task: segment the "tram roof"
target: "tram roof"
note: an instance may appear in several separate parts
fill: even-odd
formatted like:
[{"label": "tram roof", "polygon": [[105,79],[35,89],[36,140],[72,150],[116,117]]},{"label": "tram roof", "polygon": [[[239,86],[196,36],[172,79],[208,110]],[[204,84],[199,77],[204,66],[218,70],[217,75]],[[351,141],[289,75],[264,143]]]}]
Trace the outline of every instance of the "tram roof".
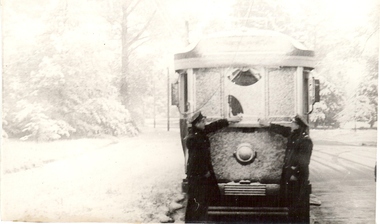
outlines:
[{"label": "tram roof", "polygon": [[315,64],[314,57],[314,51],[308,49],[301,43],[288,36],[278,32],[265,30],[254,30],[256,31],[243,32],[221,33],[202,37],[199,41],[194,44],[189,46],[185,51],[174,55],[174,65],[176,70],[192,68],[225,67],[236,66],[297,66],[313,68]]}]

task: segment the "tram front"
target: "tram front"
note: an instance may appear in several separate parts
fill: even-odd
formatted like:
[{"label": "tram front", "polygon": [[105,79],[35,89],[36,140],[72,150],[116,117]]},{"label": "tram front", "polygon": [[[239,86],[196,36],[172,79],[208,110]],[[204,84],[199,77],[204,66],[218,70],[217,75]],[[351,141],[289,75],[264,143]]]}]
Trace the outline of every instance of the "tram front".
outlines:
[{"label": "tram front", "polygon": [[[181,136],[183,140],[187,133],[187,118],[198,111],[207,116],[208,122],[222,118],[238,115],[244,116],[242,121],[218,131],[210,136],[212,162],[222,198],[209,207],[209,216],[215,220],[221,217],[225,220],[229,218],[246,217],[252,219],[268,216],[280,216],[289,217],[292,205],[286,185],[282,179],[286,153],[287,139],[281,135],[271,132],[269,128],[260,124],[259,120],[266,120],[285,127],[290,125],[293,118],[297,114],[307,121],[314,102],[318,100],[318,83],[311,75],[314,65],[314,52],[305,48],[302,44],[285,35],[272,31],[264,31],[260,30],[255,32],[227,33],[204,37],[187,51],[175,54],[175,68],[179,78],[177,83],[178,99],[177,105],[181,115],[180,120]],[[307,210],[309,210],[308,203],[311,186],[310,184],[305,195]],[[186,163],[187,151],[184,143],[183,147]],[[186,178],[183,185],[186,190]]]}]

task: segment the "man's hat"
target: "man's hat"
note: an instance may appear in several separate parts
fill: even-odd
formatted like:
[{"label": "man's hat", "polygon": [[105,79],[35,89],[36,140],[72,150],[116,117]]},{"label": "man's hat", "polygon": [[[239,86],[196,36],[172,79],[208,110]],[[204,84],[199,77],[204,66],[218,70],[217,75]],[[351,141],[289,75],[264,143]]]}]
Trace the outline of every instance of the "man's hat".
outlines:
[{"label": "man's hat", "polygon": [[206,117],[202,115],[200,111],[195,113],[188,119],[188,123],[190,124],[194,124],[199,121],[203,118],[207,118]]},{"label": "man's hat", "polygon": [[302,116],[298,114],[294,117],[295,122],[300,125],[304,126],[309,127],[309,125],[306,119]]}]

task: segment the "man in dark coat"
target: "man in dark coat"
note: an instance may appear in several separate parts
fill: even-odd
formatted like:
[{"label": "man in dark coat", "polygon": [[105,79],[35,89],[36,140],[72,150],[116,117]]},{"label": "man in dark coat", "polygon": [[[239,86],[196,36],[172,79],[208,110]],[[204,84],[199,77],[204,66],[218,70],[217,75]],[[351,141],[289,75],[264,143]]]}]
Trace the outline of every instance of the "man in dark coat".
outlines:
[{"label": "man in dark coat", "polygon": [[[291,205],[290,216],[296,220],[290,220],[305,223],[309,223],[309,196],[308,198],[309,190],[309,166],[313,147],[313,143],[309,136],[309,129],[307,121],[301,116],[297,114],[289,127],[281,125],[270,123],[270,130],[276,133],[280,134],[288,139],[284,162],[284,165],[282,175],[282,195],[286,194],[286,201],[292,204]],[[265,123],[261,122],[259,123],[263,124]]]},{"label": "man in dark coat", "polygon": [[210,147],[210,142],[207,135],[218,130],[228,126],[230,122],[237,122],[241,121],[241,117],[233,117],[226,119],[221,119],[206,125],[205,118],[200,112],[196,112],[187,122],[191,124],[188,135],[185,139],[188,150],[187,175],[188,183],[188,201],[186,209],[185,220],[186,223],[202,222],[207,222],[207,212],[210,200],[218,196],[220,192],[217,188],[217,183],[211,162]]}]

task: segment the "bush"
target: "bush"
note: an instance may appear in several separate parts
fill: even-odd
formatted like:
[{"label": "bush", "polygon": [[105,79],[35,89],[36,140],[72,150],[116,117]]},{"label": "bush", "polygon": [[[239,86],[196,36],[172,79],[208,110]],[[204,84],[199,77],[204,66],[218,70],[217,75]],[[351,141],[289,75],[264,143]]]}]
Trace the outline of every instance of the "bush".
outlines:
[{"label": "bush", "polygon": [[82,105],[77,106],[74,117],[75,127],[79,134],[91,135],[100,134],[110,134],[116,136],[123,135],[134,136],[138,134],[138,130],[134,124],[132,120],[129,112],[122,104],[115,100],[103,98],[98,98],[89,100]]},{"label": "bush", "polygon": [[[5,132],[9,134],[10,132],[12,137],[20,137],[21,140],[35,139],[38,140],[54,140],[59,139],[63,137],[70,137],[70,133],[75,132],[75,129],[66,122],[67,121],[57,119],[53,119],[47,115],[49,109],[37,103],[31,103],[25,100],[20,100],[16,105],[16,111],[9,115],[8,118],[3,118],[3,123]],[[8,121],[4,119],[10,119],[12,122],[6,122]]]},{"label": "bush", "polygon": [[115,99],[110,98],[96,98],[85,101],[85,103],[76,105],[72,110],[63,112],[61,108],[49,106],[49,104],[35,103],[31,103],[26,100],[21,100],[17,102],[12,112],[5,113],[3,116],[3,132],[12,137],[16,137],[22,140],[27,140],[32,139],[40,141],[54,140],[71,137],[75,133],[77,137],[88,136],[92,136],[102,134],[117,136],[123,135],[134,136],[138,135],[138,130],[131,118],[129,111],[119,102]]}]

